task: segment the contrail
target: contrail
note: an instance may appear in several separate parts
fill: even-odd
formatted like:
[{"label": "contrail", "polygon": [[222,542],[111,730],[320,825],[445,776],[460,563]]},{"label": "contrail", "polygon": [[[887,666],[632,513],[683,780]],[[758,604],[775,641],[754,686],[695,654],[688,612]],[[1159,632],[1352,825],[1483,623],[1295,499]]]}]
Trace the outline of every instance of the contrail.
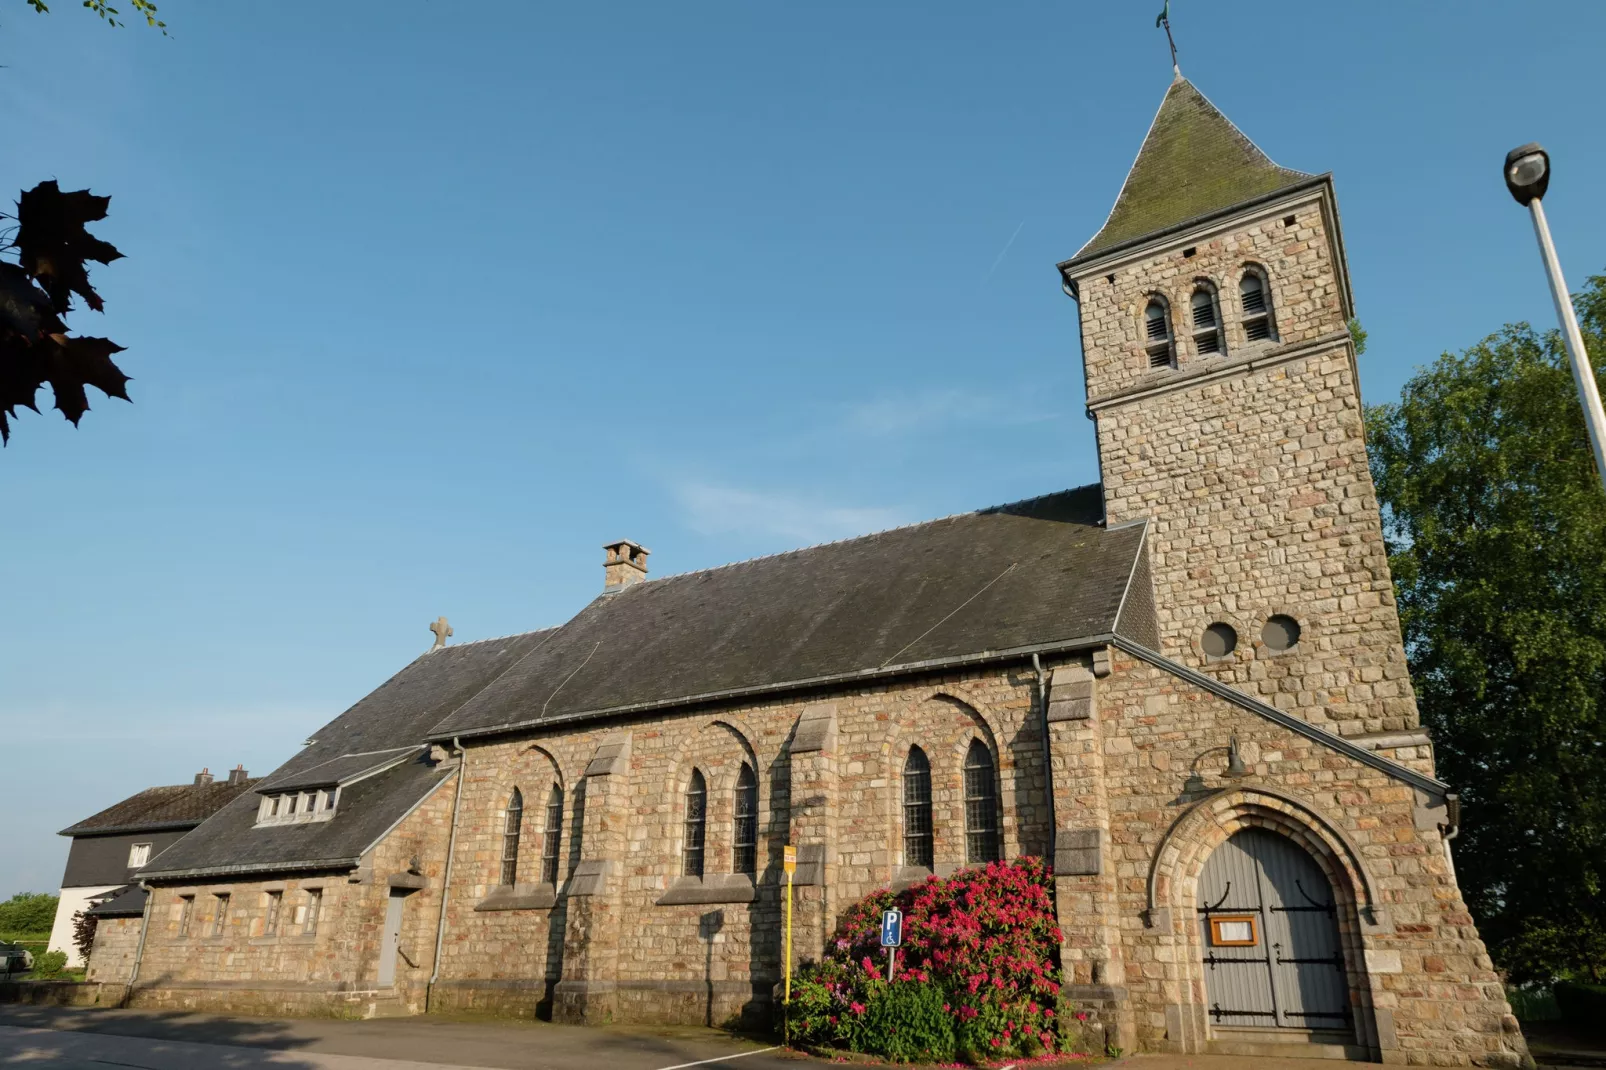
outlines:
[{"label": "contrail", "polygon": [[1017,227],[1004,247],[995,259],[984,280],[984,285],[989,281],[992,275],[1000,264],[1018,236],[1024,225],[1024,218]]}]

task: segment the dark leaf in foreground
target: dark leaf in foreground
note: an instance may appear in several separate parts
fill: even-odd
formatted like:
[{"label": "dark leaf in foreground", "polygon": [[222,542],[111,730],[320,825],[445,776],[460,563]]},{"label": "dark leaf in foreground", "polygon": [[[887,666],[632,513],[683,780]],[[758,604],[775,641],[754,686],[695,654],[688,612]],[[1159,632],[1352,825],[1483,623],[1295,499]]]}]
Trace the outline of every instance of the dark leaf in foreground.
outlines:
[{"label": "dark leaf in foreground", "polygon": [[89,283],[86,260],[107,264],[123,256],[114,246],[89,234],[85,224],[106,218],[110,197],[92,195],[87,189],[63,193],[52,179],[22,193],[17,204],[17,246],[21,268],[31,274],[47,293],[57,314],[68,312],[72,293],[78,293],[92,310],[103,311],[103,301]]}]

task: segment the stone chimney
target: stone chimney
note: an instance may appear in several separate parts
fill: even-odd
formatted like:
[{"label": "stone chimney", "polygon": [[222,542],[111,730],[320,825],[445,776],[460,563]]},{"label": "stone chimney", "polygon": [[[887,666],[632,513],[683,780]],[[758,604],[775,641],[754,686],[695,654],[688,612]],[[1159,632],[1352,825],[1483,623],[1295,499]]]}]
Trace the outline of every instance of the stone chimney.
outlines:
[{"label": "stone chimney", "polygon": [[212,783],[214,778],[209,772],[208,768],[203,767],[203,770],[195,775],[194,780],[194,784],[198,786]]},{"label": "stone chimney", "polygon": [[645,579],[647,574],[646,560],[650,551],[631,540],[620,540],[606,545],[604,593],[613,593]]},{"label": "stone chimney", "polygon": [[243,762],[231,770],[228,777],[228,783],[231,785],[237,785],[246,782],[249,778],[249,774],[243,767]]}]

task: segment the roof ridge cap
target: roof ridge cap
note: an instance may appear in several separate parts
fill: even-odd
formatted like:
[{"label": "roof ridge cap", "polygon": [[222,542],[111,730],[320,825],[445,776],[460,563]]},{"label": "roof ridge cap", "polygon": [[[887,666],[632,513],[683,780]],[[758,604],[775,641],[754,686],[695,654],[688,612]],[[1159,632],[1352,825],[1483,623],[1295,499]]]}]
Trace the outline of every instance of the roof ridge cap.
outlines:
[{"label": "roof ridge cap", "polygon": [[1059,495],[1099,486],[1099,482],[1066,488],[1010,502],[935,517],[834,540],[828,540],[804,546],[697,569],[655,577],[633,583],[609,596],[616,597],[652,584],[684,579],[768,560],[792,556],[827,547],[875,538],[892,533],[966,517],[996,513]]},{"label": "roof ridge cap", "polygon": [[470,646],[526,637],[556,630],[564,626],[560,624],[533,629],[526,631],[487,637],[432,648],[418,657],[425,657],[443,650],[454,649],[459,649]]}]

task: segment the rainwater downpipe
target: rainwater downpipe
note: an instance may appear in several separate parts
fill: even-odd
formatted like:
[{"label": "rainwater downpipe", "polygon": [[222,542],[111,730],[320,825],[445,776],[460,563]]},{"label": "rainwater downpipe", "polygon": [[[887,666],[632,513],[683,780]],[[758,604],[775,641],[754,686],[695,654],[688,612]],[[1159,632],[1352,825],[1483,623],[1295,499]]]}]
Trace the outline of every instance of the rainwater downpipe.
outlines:
[{"label": "rainwater downpipe", "polygon": [[1046,799],[1048,810],[1048,820],[1049,840],[1047,861],[1052,872],[1057,846],[1057,826],[1053,778],[1051,742],[1048,715],[1048,673],[1043,669],[1039,654],[1033,653],[1032,662],[1037,679],[1039,703],[1041,711],[1041,725]]},{"label": "rainwater downpipe", "polygon": [[1452,883],[1457,880],[1450,843],[1460,834],[1460,799],[1458,793],[1446,793],[1446,808],[1447,828],[1443,835],[1443,839],[1447,865]]},{"label": "rainwater downpipe", "polygon": [[446,861],[442,881],[440,909],[431,975],[426,985],[425,1013],[430,1013],[433,990],[439,978],[444,938],[447,920],[447,901],[452,873],[462,788],[466,773],[466,751],[461,745],[459,737],[454,736],[451,743],[458,757],[457,783],[455,787]]},{"label": "rainwater downpipe", "polygon": [[141,965],[154,898],[154,891],[149,885],[142,882],[140,887],[145,890],[147,896],[143,913],[140,934],[135,957],[125,991],[119,1003],[120,1009],[129,1005]]}]

